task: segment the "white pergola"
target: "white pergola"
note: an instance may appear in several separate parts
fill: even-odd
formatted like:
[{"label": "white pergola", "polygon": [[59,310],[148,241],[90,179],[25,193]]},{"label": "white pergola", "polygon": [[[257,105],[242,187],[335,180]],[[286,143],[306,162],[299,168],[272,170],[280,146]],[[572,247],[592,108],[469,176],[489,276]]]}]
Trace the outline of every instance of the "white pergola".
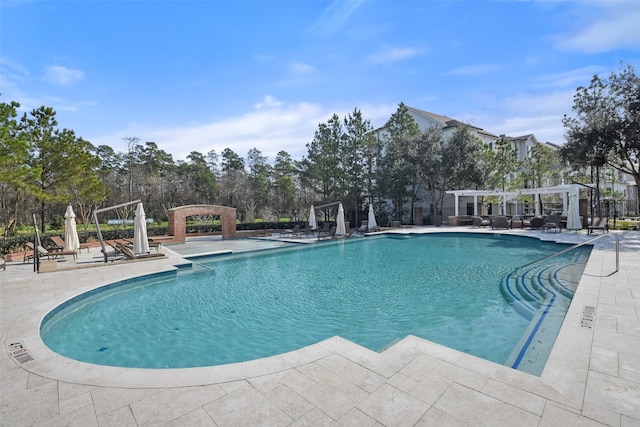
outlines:
[{"label": "white pergola", "polygon": [[454,208],[455,216],[459,216],[459,197],[473,196],[474,216],[478,216],[478,197],[500,196],[502,198],[503,212],[506,216],[506,202],[517,196],[518,192],[510,192],[490,190],[456,190],[452,191],[446,191],[447,194],[454,194]]},{"label": "white pergola", "polygon": [[459,216],[459,198],[464,196],[473,197],[474,216],[478,216],[478,197],[483,196],[497,196],[502,197],[503,215],[506,215],[507,202],[516,197],[522,195],[534,195],[535,215],[541,215],[539,201],[540,195],[547,194],[561,194],[563,207],[563,215],[566,215],[568,204],[568,194],[572,185],[594,188],[594,184],[566,184],[551,187],[531,188],[508,192],[504,191],[490,190],[455,190],[445,192],[448,194],[453,194],[455,198],[455,216]]}]

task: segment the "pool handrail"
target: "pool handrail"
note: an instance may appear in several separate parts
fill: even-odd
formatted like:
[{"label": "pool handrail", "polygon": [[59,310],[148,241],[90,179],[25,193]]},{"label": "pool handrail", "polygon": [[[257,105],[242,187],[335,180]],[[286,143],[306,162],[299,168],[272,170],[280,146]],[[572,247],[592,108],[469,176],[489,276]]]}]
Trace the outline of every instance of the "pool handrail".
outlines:
[{"label": "pool handrail", "polygon": [[557,256],[568,252],[579,247],[589,244],[593,243],[595,241],[605,237],[613,237],[616,241],[616,268],[614,273],[617,273],[619,270],[619,249],[620,243],[618,237],[612,234],[603,234],[587,241],[582,242],[578,243],[556,253],[551,254],[544,257],[520,266],[515,269],[514,272],[531,265]]}]

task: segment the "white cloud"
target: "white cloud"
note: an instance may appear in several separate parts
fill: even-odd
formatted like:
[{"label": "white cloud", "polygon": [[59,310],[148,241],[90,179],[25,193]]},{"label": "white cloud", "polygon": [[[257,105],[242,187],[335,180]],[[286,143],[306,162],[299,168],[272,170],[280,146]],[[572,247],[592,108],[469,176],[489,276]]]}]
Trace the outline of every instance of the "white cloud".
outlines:
[{"label": "white cloud", "polygon": [[541,75],[538,79],[538,83],[534,86],[539,87],[554,87],[565,88],[569,87],[576,88],[579,86],[587,86],[590,82],[593,76],[608,71],[603,66],[592,65],[561,73]]},{"label": "white cloud", "polygon": [[347,21],[349,17],[353,14],[363,1],[364,0],[333,0],[330,5],[326,8],[316,22],[311,28],[312,31],[320,34],[329,35],[333,34],[342,28]]},{"label": "white cloud", "polygon": [[640,33],[639,29],[640,15],[640,2],[634,1],[617,1],[610,0],[603,2],[586,2],[587,6],[593,14],[590,18],[583,17],[579,18],[590,21],[584,26],[572,32],[566,32],[555,37],[557,40],[556,47],[562,50],[577,51],[588,53],[598,53],[627,48],[640,50]]},{"label": "white cloud", "polygon": [[415,48],[409,47],[403,47],[383,46],[379,51],[369,56],[369,58],[372,62],[379,63],[387,63],[399,61],[407,59],[419,54],[419,50]]},{"label": "white cloud", "polygon": [[290,71],[292,74],[299,75],[306,75],[310,74],[314,72],[314,68],[310,65],[304,63],[298,62],[293,62],[290,67]]},{"label": "white cloud", "polygon": [[82,71],[61,66],[57,65],[53,65],[46,68],[44,72],[44,77],[45,81],[58,86],[69,86],[75,83],[80,80],[84,77],[84,73]]},{"label": "white cloud", "polygon": [[31,75],[28,69],[20,63],[12,60],[9,58],[0,56],[0,74],[6,78],[9,77],[13,80],[23,80],[24,77]]},{"label": "white cloud", "polygon": [[499,107],[488,112],[482,112],[477,125],[492,133],[499,134],[505,134],[509,136],[518,136],[530,134],[534,134],[539,141],[547,141],[562,145],[565,141],[562,121],[564,114],[571,115],[573,103],[573,90],[562,91],[539,93],[521,93],[495,102]]},{"label": "white cloud", "polygon": [[553,115],[541,116],[537,116],[521,117],[517,116],[508,118],[501,123],[502,134],[503,133],[509,136],[518,136],[534,134],[538,141],[545,142],[551,142],[555,144],[564,144],[564,129],[561,123],[562,116]]},{"label": "white cloud", "polygon": [[473,65],[464,66],[454,69],[446,74],[455,75],[470,76],[485,75],[499,70],[503,67],[496,64],[477,64]]},{"label": "white cloud", "polygon": [[[255,109],[240,115],[226,118],[210,123],[162,128],[154,124],[133,124],[112,134],[86,138],[95,145],[109,145],[117,151],[124,151],[125,147],[122,138],[128,136],[137,136],[140,140],[156,142],[161,149],[173,155],[175,160],[184,160],[190,152],[197,151],[204,154],[214,149],[219,155],[225,148],[229,148],[241,156],[245,157],[250,148],[257,148],[273,162],[277,153],[282,150],[286,151],[297,161],[307,154],[306,144],[312,141],[319,124],[325,122],[335,113],[342,117],[352,112],[354,107],[338,106],[329,107],[307,102],[299,102],[295,104],[282,103],[272,96],[266,96],[263,101],[254,105]],[[363,105],[359,102],[358,107],[362,112],[364,118],[370,120],[373,127],[385,122],[398,106],[395,105]]]},{"label": "white cloud", "polygon": [[274,96],[270,95],[266,95],[263,99],[263,101],[256,104],[253,106],[257,109],[267,108],[280,107],[282,104],[282,102],[277,100]]},{"label": "white cloud", "polygon": [[280,88],[285,87],[296,87],[312,85],[317,82],[320,78],[314,67],[308,64],[297,61],[293,61],[286,65],[286,71],[283,77],[271,84],[274,87]]}]

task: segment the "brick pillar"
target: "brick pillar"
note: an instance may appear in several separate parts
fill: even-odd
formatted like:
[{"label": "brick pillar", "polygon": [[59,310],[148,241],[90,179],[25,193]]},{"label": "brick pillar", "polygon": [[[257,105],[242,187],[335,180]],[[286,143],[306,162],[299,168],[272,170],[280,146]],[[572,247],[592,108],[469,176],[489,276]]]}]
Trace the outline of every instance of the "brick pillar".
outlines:
[{"label": "brick pillar", "polygon": [[236,238],[236,221],[235,208],[232,212],[226,212],[221,215],[222,221],[222,238],[225,239]]},{"label": "brick pillar", "polygon": [[175,215],[175,211],[171,209],[171,210],[168,211],[168,235],[173,236],[175,235],[175,226],[174,221]]}]

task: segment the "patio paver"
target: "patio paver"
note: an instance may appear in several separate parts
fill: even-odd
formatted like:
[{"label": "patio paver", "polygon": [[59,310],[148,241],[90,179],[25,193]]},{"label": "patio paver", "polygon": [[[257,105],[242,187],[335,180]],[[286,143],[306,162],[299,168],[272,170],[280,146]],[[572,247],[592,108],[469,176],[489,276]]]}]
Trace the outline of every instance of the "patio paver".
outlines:
[{"label": "patio paver", "polygon": [[[621,241],[620,272],[611,275],[615,264],[613,238],[598,239],[547,365],[539,378],[411,336],[378,354],[336,336],[304,349],[258,361],[207,368],[152,370],[100,367],[69,360],[49,351],[39,338],[37,326],[43,314],[67,298],[97,286],[141,274],[174,269],[174,265],[186,262],[167,246],[165,259],[66,270],[61,267],[75,264],[70,257],[48,273],[34,274],[32,265],[9,262],[5,271],[0,271],[0,334],[4,350],[0,356],[0,423],[4,426],[35,425],[129,426],[160,425],[219,426],[254,425],[377,425],[526,426],[608,425],[620,427],[640,424],[640,232],[613,232]],[[510,230],[505,232],[570,242],[584,241],[594,236],[571,233],[544,233],[527,230]],[[397,230],[401,232],[436,232],[445,231],[496,232],[468,228],[427,227]],[[82,266],[102,257],[95,248],[81,254],[76,263]],[[585,306],[595,307],[595,319],[590,328],[580,324]],[[33,360],[25,361],[10,355],[21,344]]]}]

